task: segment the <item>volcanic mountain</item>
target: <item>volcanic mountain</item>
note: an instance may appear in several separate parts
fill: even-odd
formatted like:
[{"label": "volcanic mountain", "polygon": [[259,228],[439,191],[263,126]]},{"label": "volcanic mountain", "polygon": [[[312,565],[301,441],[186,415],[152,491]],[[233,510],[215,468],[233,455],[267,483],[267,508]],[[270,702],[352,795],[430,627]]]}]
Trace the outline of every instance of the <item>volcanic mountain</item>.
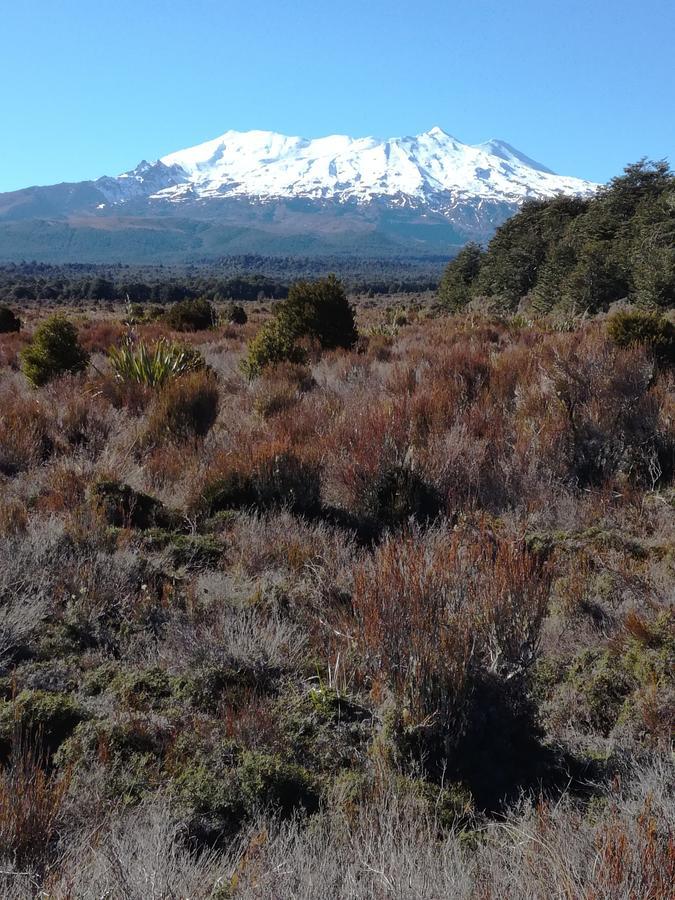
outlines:
[{"label": "volcanic mountain", "polygon": [[417,136],[381,140],[335,135],[312,140],[264,131],[227,132],[214,140],[147,162],[117,177],[29,188],[0,195],[0,260],[32,259],[57,262],[148,262],[193,261],[237,253],[258,253],[282,255],[339,253],[370,256],[450,254],[469,239],[484,241],[525,202],[562,194],[590,196],[598,186],[577,178],[560,176],[501,140],[468,146],[437,127]]}]

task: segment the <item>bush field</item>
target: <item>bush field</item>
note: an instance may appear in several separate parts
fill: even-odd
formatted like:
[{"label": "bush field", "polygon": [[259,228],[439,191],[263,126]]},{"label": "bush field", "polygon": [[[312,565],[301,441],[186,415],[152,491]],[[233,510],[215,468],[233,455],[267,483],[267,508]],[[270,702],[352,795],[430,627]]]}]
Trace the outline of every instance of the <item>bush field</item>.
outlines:
[{"label": "bush field", "polygon": [[[21,332],[0,333],[0,894],[5,897],[351,898],[384,897],[666,899],[675,875],[671,742],[675,705],[675,378],[669,316],[537,318],[451,312],[428,302],[354,303],[356,327],[338,289],[339,329],[313,317],[311,284],[274,316],[274,302],[247,302],[245,318],[215,304],[206,329],[162,317],[123,325],[124,308],[60,310],[70,324],[68,365],[28,382],[20,351],[45,331],[49,310],[21,310]],[[110,347],[161,348],[177,344],[201,363],[157,378],[136,378],[134,365],[113,365]],[[288,314],[296,297],[306,326],[293,325],[291,347],[303,349],[246,369],[259,333]]]}]

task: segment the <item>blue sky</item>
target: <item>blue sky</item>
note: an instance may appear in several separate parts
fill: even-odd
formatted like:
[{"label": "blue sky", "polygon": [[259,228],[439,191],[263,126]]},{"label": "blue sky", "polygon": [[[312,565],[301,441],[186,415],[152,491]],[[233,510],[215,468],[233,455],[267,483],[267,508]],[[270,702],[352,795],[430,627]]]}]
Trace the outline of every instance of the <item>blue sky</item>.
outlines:
[{"label": "blue sky", "polygon": [[641,156],[675,159],[675,1],[583,0],[407,0],[185,0],[3,0],[0,16],[0,190],[116,174],[138,163],[214,137],[229,129],[266,129],[312,137],[335,132],[384,137],[418,133],[438,125],[469,144],[498,136],[561,173],[604,181]]}]

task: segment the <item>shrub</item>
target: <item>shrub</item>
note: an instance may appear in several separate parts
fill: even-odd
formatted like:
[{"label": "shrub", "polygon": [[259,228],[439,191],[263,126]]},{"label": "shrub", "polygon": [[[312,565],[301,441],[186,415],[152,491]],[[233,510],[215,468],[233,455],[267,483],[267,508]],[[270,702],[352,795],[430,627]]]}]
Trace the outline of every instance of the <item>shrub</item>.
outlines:
[{"label": "shrub", "polygon": [[277,305],[275,318],[264,325],[249,345],[248,354],[242,365],[245,374],[250,378],[257,377],[265,366],[284,362],[303,363],[307,357],[303,349],[297,344],[303,338],[315,341],[324,349],[353,348],[358,337],[355,325],[354,310],[348,302],[343,286],[332,274],[326,279],[310,282],[298,282],[291,286],[287,299]]},{"label": "shrub", "polygon": [[666,610],[653,620],[643,618],[633,611],[627,615],[622,629],[606,649],[584,649],[573,658],[567,668],[561,668],[547,688],[548,714],[568,726],[573,725],[577,730],[608,736],[618,727],[623,733],[632,731],[643,742],[668,744],[671,736],[671,717],[664,709],[672,702],[672,660],[675,649],[675,614],[670,610]]},{"label": "shrub", "polygon": [[168,326],[177,331],[195,331],[207,329],[213,326],[216,320],[215,310],[209,302],[203,299],[181,301],[174,304],[167,311],[164,316],[164,320]]},{"label": "shrub", "polygon": [[377,477],[369,484],[364,500],[363,512],[376,526],[388,528],[400,526],[412,518],[421,523],[425,523],[439,515],[443,508],[442,500],[435,490],[429,485],[414,471],[406,465],[395,465],[378,473]]},{"label": "shrub", "polygon": [[86,714],[73,697],[65,693],[49,692],[37,690],[24,690],[12,700],[0,702],[0,744],[6,754],[12,746],[17,731],[28,739],[41,745],[47,754],[53,753],[72,732],[77,725],[86,718]]},{"label": "shrub", "polygon": [[184,824],[175,820],[175,812],[167,803],[159,801],[128,808],[115,806],[94,840],[87,830],[72,847],[64,866],[49,884],[49,897],[60,898],[79,896],[151,900],[149,898],[190,898],[194,900],[224,900],[231,897],[231,863],[215,851],[201,848],[199,854],[186,842]]},{"label": "shrub", "polygon": [[0,333],[20,332],[21,323],[19,318],[10,308],[0,305]]},{"label": "shrub", "polygon": [[162,550],[167,554],[174,568],[185,567],[189,569],[212,568],[216,567],[223,554],[223,544],[214,536],[209,534],[201,535],[178,534],[171,531],[159,529],[149,533],[144,543],[149,549]]},{"label": "shrub", "polygon": [[242,754],[238,769],[241,790],[247,806],[252,812],[260,806],[271,807],[287,817],[297,809],[302,808],[311,812],[318,808],[319,795],[317,787],[309,772],[299,766],[287,763],[277,756],[256,752],[247,751]]},{"label": "shrub", "polygon": [[248,320],[247,314],[242,306],[238,304],[230,303],[223,308],[221,319],[229,324],[242,325],[246,324]]},{"label": "shrub", "polygon": [[215,377],[207,371],[195,371],[169,382],[157,397],[149,413],[145,436],[145,442],[160,443],[165,440],[182,441],[205,437],[215,422],[219,411],[219,394]]},{"label": "shrub", "polygon": [[21,353],[23,373],[34,386],[40,386],[63,374],[81,372],[88,366],[89,356],[80,344],[75,326],[63,316],[54,315],[42,323],[36,331],[32,341]]},{"label": "shrub", "polygon": [[[550,575],[540,562],[523,547],[484,531],[459,530],[449,534],[441,530],[421,541],[418,535],[386,540],[356,572],[353,602],[357,620],[357,641],[366,670],[375,685],[384,686],[395,696],[399,713],[395,730],[407,732],[411,749],[423,739],[422,746],[446,760],[455,751],[481,705],[472,706],[472,698],[483,674],[516,685],[536,656],[539,633],[548,598]],[[510,702],[518,702],[517,689]]]},{"label": "shrub", "polygon": [[37,402],[34,397],[24,397],[15,392],[5,391],[0,397],[2,412],[0,416],[0,475],[12,475],[45,461],[53,452],[55,447],[54,423],[50,419],[45,410],[44,405]]},{"label": "shrub", "polygon": [[78,392],[59,400],[58,409],[58,424],[62,437],[73,447],[86,447],[94,454],[98,454],[104,447],[112,427],[109,407],[97,397],[92,398],[89,394]]},{"label": "shrub", "polygon": [[267,367],[264,372],[264,376],[260,378],[254,392],[253,409],[264,419],[268,419],[293,407],[300,399],[302,395],[313,387],[314,383],[308,368],[292,363],[281,363],[274,366]]},{"label": "shrub", "polygon": [[242,824],[265,808],[287,817],[297,810],[316,811],[320,795],[316,782],[306,770],[277,756],[255,751],[243,751],[232,742],[223,742],[210,750],[193,746],[185,748],[189,763],[181,767],[180,773],[174,782],[174,789],[180,802],[191,815],[193,836],[208,841],[218,840],[223,834],[240,828]]},{"label": "shrub", "polygon": [[255,452],[247,459],[233,460],[226,464],[222,473],[205,484],[200,493],[197,504],[205,514],[212,515],[220,511],[253,506],[262,509],[286,506],[294,512],[312,514],[320,507],[320,473],[317,465],[301,460],[291,452],[270,446]]},{"label": "shrub", "polygon": [[305,364],[307,357],[305,349],[297,345],[298,337],[280,317],[267,321],[249,343],[246,357],[242,362],[242,370],[249,380],[259,376],[265,367],[286,362],[297,364]]},{"label": "shrub", "polygon": [[[100,769],[98,791],[100,797],[128,804],[137,801],[159,786],[161,781],[160,768],[168,737],[165,726],[136,710],[132,712],[133,704],[129,704],[126,711],[132,714],[123,716],[120,721],[97,719],[81,723],[59,749],[55,761],[59,768],[72,766],[80,777],[104,760],[106,764]],[[113,673],[109,670],[100,674],[109,680]],[[146,698],[141,696],[139,705],[143,706]]]},{"label": "shrub", "polygon": [[478,244],[469,242],[448,265],[445,270],[438,289],[438,300],[452,312],[458,312],[470,302],[473,284],[479,273],[482,257],[482,250]]},{"label": "shrub", "polygon": [[68,772],[61,778],[47,772],[35,750],[15,740],[10,765],[0,770],[0,857],[5,865],[10,862],[22,869],[29,868],[39,871],[47,862],[62,814],[65,796],[70,782],[70,776]]},{"label": "shrub", "polygon": [[159,387],[169,380],[203,368],[205,364],[202,356],[195,348],[183,346],[160,339],[151,351],[143,341],[135,346],[127,341],[121,348],[111,348],[108,355],[113,370],[118,379],[125,382],[133,382],[150,387]]},{"label": "shrub", "polygon": [[291,286],[287,299],[281,302],[277,308],[277,316],[285,325],[291,333],[297,336],[307,336],[317,340],[323,349],[348,348],[353,347],[358,337],[355,324],[354,311],[348,301],[342,284],[333,274],[327,278],[315,281],[300,281]]},{"label": "shrub", "polygon": [[95,319],[84,324],[80,332],[80,341],[85,350],[91,354],[96,352],[105,353],[110,347],[119,344],[126,330],[122,324],[113,320],[101,319]]},{"label": "shrub", "polygon": [[619,346],[625,347],[637,344],[643,344],[652,352],[657,360],[667,365],[675,365],[675,327],[662,314],[635,310],[621,310],[610,317],[607,323],[607,333],[611,340]]},{"label": "shrub", "polygon": [[101,480],[94,485],[92,493],[108,524],[117,527],[146,529],[155,527],[169,528],[177,525],[176,517],[172,515],[160,501],[144,493],[133,490],[129,485],[109,480]]},{"label": "shrub", "polygon": [[664,408],[660,408],[658,389],[654,382],[654,364],[641,344],[618,349],[597,332],[587,341],[572,335],[558,341],[553,356],[553,362],[545,365],[547,380],[546,392],[551,396],[554,391],[558,406],[558,415],[563,414],[566,421],[557,425],[554,441],[545,452],[560,470],[567,469],[566,476],[582,486],[600,485],[619,472],[635,483],[667,482],[672,474],[672,431]]}]

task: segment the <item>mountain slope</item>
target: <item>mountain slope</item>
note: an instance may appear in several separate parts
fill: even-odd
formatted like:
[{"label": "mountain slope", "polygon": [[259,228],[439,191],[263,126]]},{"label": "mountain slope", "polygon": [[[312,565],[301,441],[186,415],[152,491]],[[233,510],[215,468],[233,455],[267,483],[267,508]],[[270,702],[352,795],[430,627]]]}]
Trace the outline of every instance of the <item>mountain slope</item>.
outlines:
[{"label": "mountain slope", "polygon": [[[370,252],[392,253],[449,252],[469,239],[485,240],[527,200],[566,194],[588,197],[597,186],[576,178],[560,176],[497,139],[474,147],[463,143],[436,127],[421,135],[383,140],[336,135],[311,140],[262,131],[228,132],[214,140],[170,154],[154,162],[143,161],[130,172],[93,181],[33,188],[0,195],[0,260],[19,256],[63,262],[84,251],[89,261],[103,261],[132,252],[127,261],[151,261],[155,258],[188,259],[231,252],[232,229],[237,230],[236,247],[247,250],[247,231],[255,252],[279,252],[279,248],[298,245],[300,252],[352,252],[366,236]],[[38,237],[37,221],[56,223],[59,240],[44,243]],[[134,230],[144,229],[144,241],[134,250]]]}]

